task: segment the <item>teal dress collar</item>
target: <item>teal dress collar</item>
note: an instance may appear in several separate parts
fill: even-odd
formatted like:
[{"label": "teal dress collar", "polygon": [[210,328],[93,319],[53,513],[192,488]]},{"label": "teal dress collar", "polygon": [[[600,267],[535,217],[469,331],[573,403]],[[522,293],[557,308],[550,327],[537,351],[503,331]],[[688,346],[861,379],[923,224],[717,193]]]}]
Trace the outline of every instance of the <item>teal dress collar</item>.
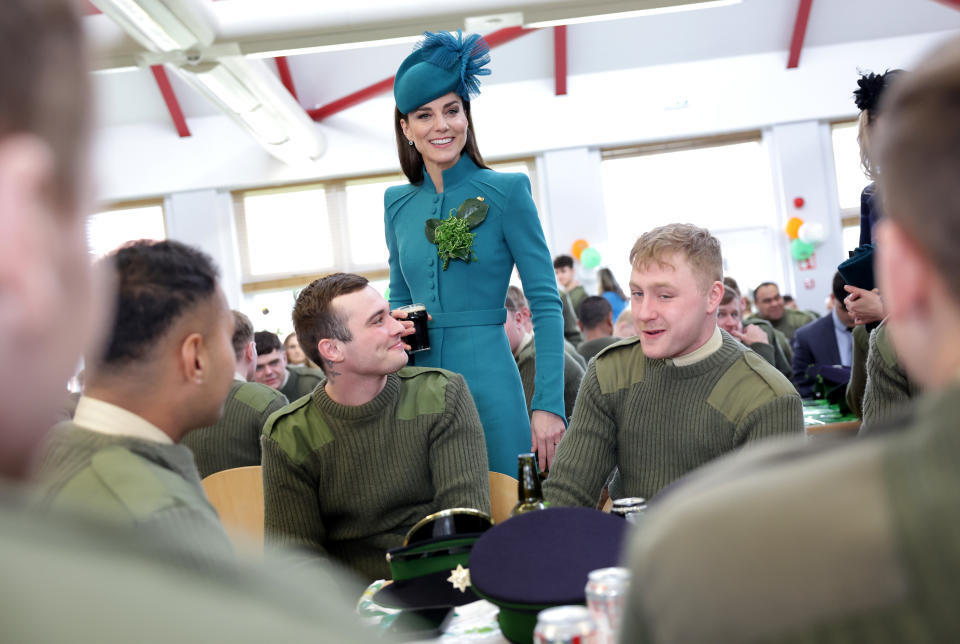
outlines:
[{"label": "teal dress collar", "polygon": [[[477,171],[478,167],[470,157],[462,152],[460,158],[454,166],[442,171],[442,179],[445,192],[456,187],[461,183],[468,179],[470,175]],[[423,187],[431,189],[436,194],[436,189],[430,176],[424,167],[423,173],[424,179]]]}]

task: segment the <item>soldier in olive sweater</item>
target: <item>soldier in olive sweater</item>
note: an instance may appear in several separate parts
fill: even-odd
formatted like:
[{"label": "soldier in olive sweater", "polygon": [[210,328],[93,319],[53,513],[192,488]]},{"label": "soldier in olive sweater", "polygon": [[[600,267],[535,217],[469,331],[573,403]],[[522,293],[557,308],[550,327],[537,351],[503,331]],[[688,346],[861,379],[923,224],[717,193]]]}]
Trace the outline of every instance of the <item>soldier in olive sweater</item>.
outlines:
[{"label": "soldier in olive sweater", "polygon": [[960,620],[955,609],[960,595],[960,437],[956,423],[960,412],[960,344],[947,337],[960,327],[960,227],[960,191],[956,182],[960,167],[960,41],[955,38],[886,90],[877,158],[885,216],[874,228],[878,251],[876,269],[888,316],[889,336],[907,373],[921,384],[926,392],[900,421],[901,431],[845,443],[794,440],[754,447],[704,469],[668,495],[649,515],[629,548],[633,580],[624,617],[621,642],[843,642],[847,644],[960,641]]},{"label": "soldier in olive sweater", "polygon": [[866,361],[866,374],[864,391],[862,401],[862,423],[858,433],[863,436],[897,415],[900,410],[921,393],[920,383],[905,372],[890,339],[888,326],[884,320],[869,336],[869,346]]},{"label": "soldier in olive sweater", "polygon": [[324,380],[323,370],[311,367],[287,365],[286,352],[277,334],[267,331],[259,331],[254,334],[256,353],[256,366],[253,379],[257,382],[278,390],[291,402],[309,394]]},{"label": "soldier in olive sweater", "polygon": [[745,328],[742,321],[742,297],[736,289],[724,284],[724,292],[718,311],[717,325],[735,338],[765,359],[786,377],[790,378],[791,372],[792,350],[786,336],[763,319],[755,318]]},{"label": "soldier in olive sweater", "polygon": [[631,252],[631,307],[639,336],[621,341],[599,353],[588,366],[568,431],[558,448],[556,461],[544,486],[545,498],[554,505],[594,506],[609,473],[618,466],[625,495],[650,498],[668,484],[701,465],[752,440],[779,434],[803,432],[801,400],[791,384],[773,367],[717,327],[717,311],[723,292],[720,244],[708,231],[690,225],[672,224],[641,235]]},{"label": "soldier in olive sweater", "polygon": [[786,307],[777,285],[772,282],[764,282],[754,289],[754,299],[757,309],[757,314],[745,321],[751,325],[755,319],[762,319],[767,321],[777,330],[783,333],[788,339],[792,341],[797,329],[817,319],[816,315],[807,311],[801,311]]},{"label": "soldier in olive sweater", "polygon": [[121,247],[105,260],[115,273],[118,291],[116,316],[104,358],[88,365],[87,383],[73,419],[56,426],[38,471],[41,506],[85,511],[126,527],[139,535],[162,535],[183,544],[188,552],[194,543],[212,546],[205,551],[192,550],[197,560],[233,551],[215,512],[207,500],[190,449],[177,444],[186,432],[218,420],[235,370],[231,340],[235,321],[217,282],[217,272],[208,256],[178,242],[142,242]]},{"label": "soldier in olive sweater", "polygon": [[263,433],[263,466],[266,536],[272,542],[328,555],[368,580],[390,576],[385,551],[400,545],[407,531],[423,517],[446,508],[467,507],[489,512],[488,470],[484,436],[477,411],[462,376],[437,368],[405,368],[407,357],[402,337],[412,331],[412,323],[393,319],[387,303],[362,276],[339,273],[316,280],[299,294],[294,311],[294,323],[302,349],[327,372],[325,384],[272,416]]},{"label": "soldier in olive sweater", "polygon": [[[532,413],[531,405],[535,387],[535,363],[536,351],[532,333],[527,331],[524,324],[524,315],[519,310],[512,296],[508,294],[505,300],[507,316],[504,326],[509,344],[517,363],[528,411]],[[584,371],[583,367],[572,356],[569,352],[565,351],[564,358],[564,394],[565,414],[567,418],[571,418]]]},{"label": "soldier in olive sweater", "polygon": [[234,468],[261,464],[261,434],[269,416],[288,403],[286,397],[276,389],[254,382],[249,382],[255,371],[257,356],[252,325],[248,317],[239,311],[233,311],[235,326],[232,341],[235,354],[236,371],[220,420],[215,424],[192,431],[183,438],[182,443],[193,451],[201,478],[220,471]]}]

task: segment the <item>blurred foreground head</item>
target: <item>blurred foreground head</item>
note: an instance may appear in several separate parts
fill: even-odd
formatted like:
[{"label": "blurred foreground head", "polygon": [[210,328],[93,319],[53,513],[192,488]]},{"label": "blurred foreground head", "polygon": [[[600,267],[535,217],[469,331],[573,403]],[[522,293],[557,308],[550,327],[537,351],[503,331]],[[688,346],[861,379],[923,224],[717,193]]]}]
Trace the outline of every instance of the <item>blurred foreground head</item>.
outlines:
[{"label": "blurred foreground head", "polygon": [[960,345],[956,330],[960,321],[960,194],[960,66],[960,40],[954,39],[931,54],[913,71],[903,74],[881,101],[884,115],[877,137],[879,163],[883,169],[879,183],[885,215],[877,234],[879,280],[888,313],[891,336],[909,374],[928,387],[940,387],[957,377],[960,360]]},{"label": "blurred foreground head", "polygon": [[16,477],[25,473],[32,452],[55,417],[55,409],[65,394],[65,385],[80,355],[98,326],[94,318],[103,312],[95,295],[85,239],[87,141],[89,134],[89,81],[80,20],[73,0],[4,0],[0,14],[0,232],[0,355],[7,367],[0,376],[0,476]]}]

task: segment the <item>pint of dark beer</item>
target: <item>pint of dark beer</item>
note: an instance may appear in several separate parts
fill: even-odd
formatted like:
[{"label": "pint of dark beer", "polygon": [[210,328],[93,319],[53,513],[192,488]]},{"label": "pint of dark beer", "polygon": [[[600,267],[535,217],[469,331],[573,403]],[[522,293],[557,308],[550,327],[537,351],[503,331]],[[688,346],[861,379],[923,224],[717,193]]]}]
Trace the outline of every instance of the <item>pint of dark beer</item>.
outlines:
[{"label": "pint of dark beer", "polygon": [[414,322],[414,334],[406,336],[402,339],[411,347],[409,352],[414,353],[431,349],[428,328],[428,315],[424,305],[421,303],[416,303],[399,308],[399,310],[407,313],[407,320]]}]

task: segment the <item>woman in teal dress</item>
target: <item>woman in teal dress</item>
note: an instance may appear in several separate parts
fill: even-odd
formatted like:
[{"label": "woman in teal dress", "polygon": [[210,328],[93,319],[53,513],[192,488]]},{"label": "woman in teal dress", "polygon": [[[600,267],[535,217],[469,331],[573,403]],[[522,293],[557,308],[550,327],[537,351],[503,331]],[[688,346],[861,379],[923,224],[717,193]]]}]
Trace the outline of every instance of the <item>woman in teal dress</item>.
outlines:
[{"label": "woman in teal dress", "polygon": [[[487,44],[478,36],[428,32],[419,47],[401,64],[394,83],[396,135],[401,166],[410,184],[388,189],[385,195],[385,231],[389,254],[391,308],[422,302],[430,314],[430,350],[414,354],[412,365],[440,367],[463,374],[468,383],[484,427],[490,470],[514,475],[518,454],[533,449],[539,452],[541,468],[547,468],[565,428],[563,390],[563,340],[561,306],[551,261],[526,175],[494,172],[486,167],[479,152],[470,114],[470,98],[479,91],[477,76],[490,72],[482,67],[489,61]],[[514,264],[518,270],[533,315],[536,355],[536,375],[532,417],[528,419],[521,381],[503,327],[506,318],[505,297]]]}]

